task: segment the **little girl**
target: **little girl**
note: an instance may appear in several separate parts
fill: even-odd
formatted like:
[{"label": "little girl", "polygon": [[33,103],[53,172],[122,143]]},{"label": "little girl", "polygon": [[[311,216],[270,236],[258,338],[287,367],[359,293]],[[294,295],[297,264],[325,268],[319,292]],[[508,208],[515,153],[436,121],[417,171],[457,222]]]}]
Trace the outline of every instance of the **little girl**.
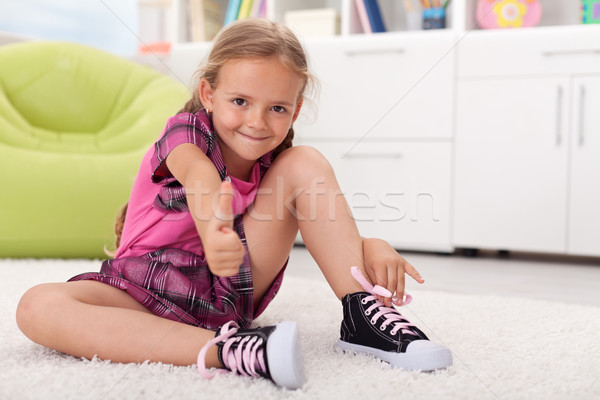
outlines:
[{"label": "little girl", "polygon": [[196,364],[204,377],[214,376],[207,368],[267,378],[286,388],[299,388],[304,383],[296,324],[292,321],[261,328],[249,327],[276,295],[298,231],[343,306],[340,348],[371,354],[403,369],[432,370],[449,366],[453,359],[448,348],[430,342],[425,334],[401,316],[393,306],[411,301],[404,293],[404,273],[423,283],[419,273],[383,240],[361,238],[329,163],[312,147],[292,147],[293,124],[299,114],[306,89],[312,82],[304,50],[295,36],[286,27],[261,18],[233,23],[219,33],[205,66],[199,72],[199,84],[185,107],[168,121],[162,136],[146,153],[133,187],[115,257],[102,263],[100,273],[86,273],[72,278],[69,282],[39,285],[29,290],[21,299],[17,312],[18,327],[36,343],[79,357],[109,359],[116,362],[140,362],[144,360],[182,365]]}]

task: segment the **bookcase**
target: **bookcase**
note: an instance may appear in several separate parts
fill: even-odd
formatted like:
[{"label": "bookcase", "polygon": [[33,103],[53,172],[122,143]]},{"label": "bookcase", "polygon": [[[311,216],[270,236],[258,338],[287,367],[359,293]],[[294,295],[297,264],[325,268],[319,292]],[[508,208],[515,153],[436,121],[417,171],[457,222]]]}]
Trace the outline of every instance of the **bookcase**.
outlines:
[{"label": "bookcase", "polygon": [[[334,10],[340,20],[340,27],[339,36],[345,36],[363,33],[360,20],[354,0],[267,0],[266,7],[266,17],[277,22],[284,23],[286,13],[291,11],[306,10],[329,9]],[[412,4],[419,20],[420,12],[417,7],[420,0],[377,0],[386,28],[386,32],[401,32],[409,29],[409,20],[415,16],[408,14],[406,4]],[[190,42],[189,29],[190,31],[189,4],[190,0],[172,0],[173,14],[174,19],[172,39],[174,44]],[[447,9],[446,27],[453,28],[452,19],[454,6],[452,0]],[[223,19],[226,14],[229,0],[210,0],[219,5]]]},{"label": "bookcase", "polygon": [[[275,21],[283,23],[287,12],[300,10],[329,9],[335,10],[340,19],[340,36],[363,34],[355,0],[266,0],[266,17]],[[414,26],[410,26],[410,21],[414,14],[420,14],[420,0],[377,0],[386,28],[387,32],[402,32],[414,30]],[[581,18],[581,4],[579,0],[539,0],[542,7],[542,17],[536,27],[542,27],[579,25]],[[476,7],[479,0],[450,0],[446,10],[446,29],[462,33],[482,30],[477,25],[475,13]],[[170,0],[172,9],[171,17],[173,22],[170,26],[172,43],[177,44],[191,41],[189,33],[190,29],[189,24],[193,22],[189,15],[190,0]],[[219,6],[223,20],[230,0],[209,0]],[[169,0],[160,0],[164,3]]]},{"label": "bookcase", "polygon": [[[481,29],[476,22],[477,0],[450,0],[444,29],[415,30],[403,0],[377,0],[388,32],[364,34],[354,0],[268,0],[266,17],[284,23],[287,11],[333,8],[341,20],[338,34],[325,37],[301,37],[308,51],[311,70],[321,82],[321,93],[314,105],[308,102],[296,125],[296,143],[314,146],[329,158],[363,235],[382,237],[398,249],[445,252],[460,248],[480,248],[600,256],[600,220],[598,183],[600,167],[600,125],[592,104],[600,98],[600,24],[581,25],[579,0],[542,0],[542,17],[537,25],[529,28]],[[188,85],[194,71],[211,46],[208,42],[193,43],[180,34],[174,39],[170,62],[171,72]],[[186,22],[186,0],[173,0],[174,30],[179,33]],[[228,0],[218,0],[224,14]]]}]

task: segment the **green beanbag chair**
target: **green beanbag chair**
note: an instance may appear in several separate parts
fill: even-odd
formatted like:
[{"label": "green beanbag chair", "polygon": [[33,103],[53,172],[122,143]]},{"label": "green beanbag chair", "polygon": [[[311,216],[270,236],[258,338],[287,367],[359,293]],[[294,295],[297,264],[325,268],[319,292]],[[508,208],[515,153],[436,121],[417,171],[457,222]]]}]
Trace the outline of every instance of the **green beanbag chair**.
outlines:
[{"label": "green beanbag chair", "polygon": [[0,257],[105,258],[104,247],[112,248],[115,216],[126,202],[142,158],[148,148],[160,135],[168,118],[176,113],[191,95],[183,85],[149,68],[95,49],[71,43],[43,42],[26,42],[0,47],[0,170],[3,174],[0,197]]}]

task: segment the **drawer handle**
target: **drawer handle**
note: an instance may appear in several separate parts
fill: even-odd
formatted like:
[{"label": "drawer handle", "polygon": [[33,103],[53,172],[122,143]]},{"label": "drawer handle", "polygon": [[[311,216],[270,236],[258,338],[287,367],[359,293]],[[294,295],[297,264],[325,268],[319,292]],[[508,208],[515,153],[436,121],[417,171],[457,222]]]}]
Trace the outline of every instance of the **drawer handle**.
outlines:
[{"label": "drawer handle", "polygon": [[585,87],[581,85],[580,89],[579,110],[579,146],[583,146],[584,144],[584,123],[585,119],[584,115],[585,95]]},{"label": "drawer handle", "polygon": [[559,146],[561,145],[562,133],[562,112],[563,94],[563,90],[562,86],[558,86],[557,89],[556,115],[556,145]]},{"label": "drawer handle", "polygon": [[591,54],[600,55],[600,49],[591,49],[587,50],[566,50],[550,51],[546,51],[542,52],[542,55],[546,57],[567,56],[582,55]]},{"label": "drawer handle", "polygon": [[357,152],[355,153],[350,153],[342,154],[340,158],[353,159],[383,159],[381,158],[390,159],[399,159],[403,158],[403,153],[388,153],[366,152]]},{"label": "drawer handle", "polygon": [[349,50],[345,50],[345,54],[350,57],[359,56],[366,56],[382,54],[404,54],[406,49],[400,48],[389,48],[387,49],[371,49]]}]

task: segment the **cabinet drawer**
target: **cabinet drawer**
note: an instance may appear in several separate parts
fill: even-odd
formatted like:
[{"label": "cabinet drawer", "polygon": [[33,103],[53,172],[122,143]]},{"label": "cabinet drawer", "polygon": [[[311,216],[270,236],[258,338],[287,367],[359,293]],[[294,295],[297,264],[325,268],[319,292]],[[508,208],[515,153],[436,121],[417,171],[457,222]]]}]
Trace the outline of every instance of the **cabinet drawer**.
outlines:
[{"label": "cabinet drawer", "polygon": [[447,32],[429,32],[418,35],[365,35],[348,38],[338,38],[311,42],[307,45],[313,71],[321,83],[317,120],[307,124],[301,124],[299,128],[305,137],[357,139],[362,138],[447,138],[452,136],[451,123],[454,61],[453,42],[454,35]]},{"label": "cabinet drawer", "polygon": [[350,143],[321,142],[312,144],[326,156],[335,170],[341,188],[348,202],[362,236],[382,238],[398,249],[441,251],[450,251],[450,194],[451,144],[447,142],[415,143],[361,143],[355,147]]},{"label": "cabinet drawer", "polygon": [[600,26],[590,25],[580,26],[548,27],[540,27],[532,29],[495,30],[471,32],[461,40],[458,49],[459,56],[458,77],[473,77],[542,74],[583,73],[595,73],[600,72]]}]

